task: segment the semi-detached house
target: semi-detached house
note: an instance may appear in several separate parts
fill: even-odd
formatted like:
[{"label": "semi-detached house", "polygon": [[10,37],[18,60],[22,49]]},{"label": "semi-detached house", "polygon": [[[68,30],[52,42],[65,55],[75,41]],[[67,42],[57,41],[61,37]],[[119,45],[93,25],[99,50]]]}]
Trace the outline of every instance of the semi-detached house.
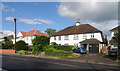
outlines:
[{"label": "semi-detached house", "polygon": [[106,46],[107,41],[107,37],[106,35],[102,33],[103,32],[99,30],[92,26],[88,24],[80,24],[80,22],[76,22],[76,25],[68,27],[60,31],[59,31],[51,36],[50,41],[50,43],[54,42],[58,44],[59,45],[71,45],[80,46],[84,46],[87,50],[88,52],[95,53],[100,53],[102,48],[104,48],[105,44]]}]

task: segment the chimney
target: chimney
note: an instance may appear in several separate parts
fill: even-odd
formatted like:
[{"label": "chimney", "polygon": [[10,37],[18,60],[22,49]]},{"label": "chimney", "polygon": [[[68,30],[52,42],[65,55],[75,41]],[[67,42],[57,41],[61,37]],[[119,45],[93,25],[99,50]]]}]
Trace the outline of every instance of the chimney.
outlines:
[{"label": "chimney", "polygon": [[80,22],[76,22],[76,26],[79,26],[80,24]]}]

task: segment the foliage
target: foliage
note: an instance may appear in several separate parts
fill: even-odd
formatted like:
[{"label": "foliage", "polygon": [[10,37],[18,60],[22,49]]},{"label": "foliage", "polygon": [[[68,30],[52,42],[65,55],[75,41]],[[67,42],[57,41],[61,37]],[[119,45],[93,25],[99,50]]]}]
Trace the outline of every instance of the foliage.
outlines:
[{"label": "foliage", "polygon": [[26,54],[28,52],[25,50],[20,50],[16,52],[18,53],[16,54]]},{"label": "foliage", "polygon": [[11,46],[12,48],[13,43],[11,39],[9,37],[5,37],[2,39],[5,39],[1,42],[3,43],[2,48],[5,49],[10,49]]},{"label": "foliage", "polygon": [[49,43],[50,38],[45,36],[37,36],[36,38],[32,40],[33,47],[32,54],[36,54],[35,55],[39,54],[39,52],[44,51],[44,47],[48,45]]},{"label": "foliage", "polygon": [[72,51],[74,47],[75,46],[69,45],[49,45],[45,48],[55,48],[57,50],[70,51]]},{"label": "foliage", "polygon": [[46,32],[46,33],[51,36],[52,35],[57,32],[55,31],[57,30],[50,28],[44,31]]},{"label": "foliage", "polygon": [[114,34],[115,38],[116,42],[117,40],[118,46],[118,50],[117,57],[119,61],[120,59],[120,27],[118,27],[118,32]]},{"label": "foliage", "polygon": [[36,36],[36,38],[32,40],[32,42],[33,46],[41,44],[44,46],[48,45],[49,43],[50,38],[45,36]]},{"label": "foliage", "polygon": [[51,42],[51,45],[59,45],[55,42]]},{"label": "foliage", "polygon": [[28,46],[27,48],[26,43],[22,40],[21,40],[17,42],[16,41],[15,48],[17,51],[22,50],[28,50]]},{"label": "foliage", "polygon": [[57,50],[54,48],[48,48],[47,50],[46,48],[45,54],[46,56],[50,56],[63,57],[68,57],[72,55],[74,53],[71,51],[69,51]]},{"label": "foliage", "polygon": [[44,46],[43,48],[42,44],[38,44],[40,45],[36,45],[33,47],[32,54],[37,55],[42,51],[43,51]]}]

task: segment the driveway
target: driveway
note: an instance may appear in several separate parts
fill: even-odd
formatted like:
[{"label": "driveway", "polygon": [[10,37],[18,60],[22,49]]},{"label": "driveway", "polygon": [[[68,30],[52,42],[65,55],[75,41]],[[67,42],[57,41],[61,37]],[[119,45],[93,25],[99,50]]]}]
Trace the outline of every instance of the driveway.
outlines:
[{"label": "driveway", "polygon": [[103,54],[83,54],[78,58],[76,59],[72,58],[74,59],[70,58],[66,58],[69,60],[72,60],[82,62],[86,62],[90,63],[99,64],[109,65],[113,65],[118,66],[118,63],[114,61],[115,59],[115,57],[103,56]]}]

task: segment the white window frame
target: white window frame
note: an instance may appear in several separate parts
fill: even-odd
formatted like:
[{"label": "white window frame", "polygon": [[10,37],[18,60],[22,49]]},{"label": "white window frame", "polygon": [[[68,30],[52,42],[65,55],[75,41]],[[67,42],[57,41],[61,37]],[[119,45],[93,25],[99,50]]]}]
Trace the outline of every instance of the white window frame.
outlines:
[{"label": "white window frame", "polygon": [[69,40],[69,35],[65,35],[64,38],[64,40]]},{"label": "white window frame", "polygon": [[83,39],[87,39],[87,34],[83,34]]},{"label": "white window frame", "polygon": [[74,40],[78,40],[79,38],[78,34],[75,34],[74,36]]},{"label": "white window frame", "polygon": [[58,40],[61,40],[61,36],[58,36]]},{"label": "white window frame", "polygon": [[54,40],[56,40],[56,36],[54,36]]}]

